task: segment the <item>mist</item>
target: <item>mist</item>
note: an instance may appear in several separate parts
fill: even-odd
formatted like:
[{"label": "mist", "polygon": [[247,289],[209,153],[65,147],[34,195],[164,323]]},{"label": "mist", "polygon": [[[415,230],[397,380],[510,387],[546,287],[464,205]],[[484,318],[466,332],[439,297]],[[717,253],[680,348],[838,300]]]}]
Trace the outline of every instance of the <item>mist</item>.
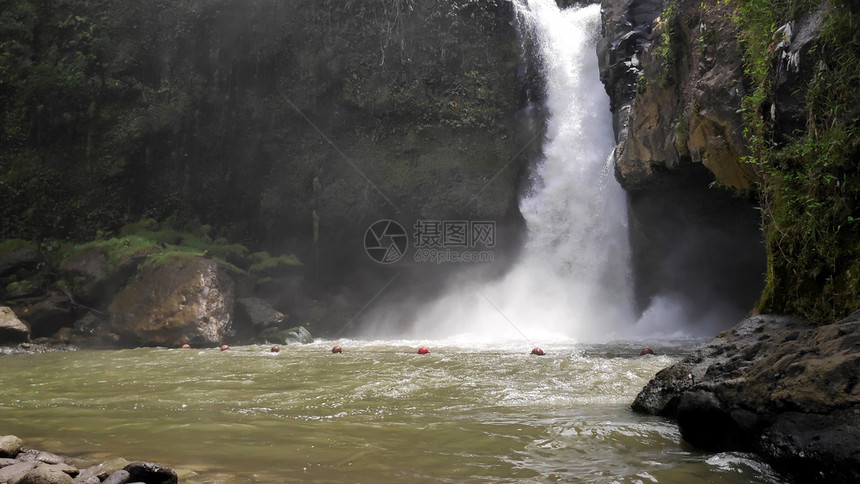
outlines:
[{"label": "mist", "polygon": [[560,11],[553,1],[530,2],[528,6],[515,3],[524,28],[534,37],[546,81],[545,103],[548,117],[542,157],[535,162],[528,189],[519,203],[529,233],[518,260],[504,276],[492,281],[482,280],[477,272],[465,270],[448,281],[446,290],[438,299],[414,309],[405,318],[401,307],[383,307],[374,311],[364,332],[365,337],[391,336],[392,332],[405,336],[431,338],[476,338],[500,340],[601,339],[612,332],[606,329],[627,327],[633,319],[626,204],[625,193],[614,179],[610,154],[614,144],[608,98],[599,79],[594,44],[599,27],[599,5]]},{"label": "mist", "polygon": [[[729,228],[707,229],[713,218],[689,207],[731,205],[724,213],[737,214],[744,209],[729,195],[712,190],[694,201],[686,194],[657,199],[653,196],[637,196],[638,209],[630,214],[631,200],[614,178],[612,123],[608,98],[599,77],[594,45],[599,30],[599,5],[561,10],[550,0],[515,2],[522,35],[531,37],[545,84],[546,132],[541,156],[532,162],[531,175],[519,205],[528,232],[518,258],[506,273],[489,278],[484,267],[461,267],[445,281],[445,288],[428,302],[419,296],[383,301],[364,316],[363,338],[399,337],[475,341],[522,341],[534,343],[564,340],[584,341],[683,339],[709,336],[738,322],[752,304],[749,295],[758,293],[759,278],[744,282],[750,258],[736,255],[753,242]],[[660,234],[643,233],[640,226],[628,227],[630,217],[648,218],[648,227],[658,227]],[[631,239],[639,246],[631,252]]]}]

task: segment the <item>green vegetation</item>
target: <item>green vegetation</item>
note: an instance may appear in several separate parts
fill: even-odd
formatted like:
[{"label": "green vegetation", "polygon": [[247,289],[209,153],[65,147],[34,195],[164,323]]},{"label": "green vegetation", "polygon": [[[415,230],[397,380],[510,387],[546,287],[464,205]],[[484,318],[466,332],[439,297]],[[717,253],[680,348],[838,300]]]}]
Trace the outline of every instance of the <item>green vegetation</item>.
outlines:
[{"label": "green vegetation", "polygon": [[635,84],[637,94],[642,94],[646,92],[648,88],[648,83],[649,85],[648,79],[644,74],[640,73],[640,74],[637,78]]},{"label": "green vegetation", "polygon": [[19,250],[24,249],[28,249],[38,253],[38,245],[32,242],[20,239],[9,239],[0,241],[0,257],[2,257]]},{"label": "green vegetation", "polygon": [[276,257],[272,256],[266,251],[252,254],[252,263],[249,268],[250,272],[266,275],[264,274],[278,273],[282,272],[285,268],[301,266],[303,264],[293,255],[284,255]]},{"label": "green vegetation", "polygon": [[[438,2],[376,0],[345,2],[338,0],[214,0],[142,3],[135,0],[0,0],[0,201],[0,239],[84,241],[124,236],[122,225],[144,218],[165,221],[172,217],[177,227],[211,226],[207,232],[180,244],[221,257],[226,244],[207,245],[209,239],[237,242],[256,251],[291,252],[308,261],[318,251],[337,269],[343,239],[393,209],[378,193],[383,192],[402,213],[460,217],[454,210],[486,211],[476,216],[493,217],[504,213],[515,196],[518,170],[507,170],[478,203],[465,207],[472,194],[522,147],[515,137],[520,88],[517,76],[518,47],[513,29],[504,20],[511,6],[495,0],[453,0]],[[176,234],[161,233],[159,242],[174,246]],[[438,183],[438,179],[459,180],[460,184]]]},{"label": "green vegetation", "polygon": [[714,27],[703,23],[700,36],[696,39],[695,50],[700,55],[704,54],[709,47],[714,46],[718,43],[719,37]]},{"label": "green vegetation", "polygon": [[139,222],[123,226],[120,231],[122,235],[105,240],[97,240],[75,246],[68,247],[65,252],[69,254],[78,251],[98,250],[106,256],[106,272],[110,274],[129,264],[144,266],[152,264],[157,265],[168,262],[174,262],[177,258],[196,257],[204,257],[213,259],[238,274],[249,272],[260,275],[264,274],[279,273],[286,267],[303,265],[294,255],[282,255],[275,257],[266,252],[251,253],[245,246],[238,244],[225,244],[221,241],[211,241],[206,234],[211,228],[207,226],[197,227],[195,231],[183,231],[174,227],[175,220],[170,219],[160,224],[152,219],[144,219]]},{"label": "green vegetation", "polygon": [[745,132],[753,154],[748,161],[754,164],[762,180],[761,195],[768,260],[767,285],[758,306],[761,311],[795,314],[819,322],[835,321],[860,307],[860,151],[860,17],[857,3],[847,0],[830,0],[822,32],[813,48],[813,55],[820,60],[807,87],[805,100],[806,126],[794,133],[779,133],[770,116],[771,106],[775,98],[774,83],[775,47],[781,40],[779,27],[818,7],[818,3],[810,0],[739,0],[737,19],[745,52],[746,73],[751,81],[752,90],[744,100]]},{"label": "green vegetation", "polygon": [[664,88],[674,84],[676,82],[675,75],[677,65],[680,60],[682,49],[681,44],[683,40],[683,29],[680,12],[680,7],[676,0],[672,0],[667,6],[659,18],[659,24],[661,31],[657,44],[657,55],[661,60],[663,70],[663,74],[659,85]]}]

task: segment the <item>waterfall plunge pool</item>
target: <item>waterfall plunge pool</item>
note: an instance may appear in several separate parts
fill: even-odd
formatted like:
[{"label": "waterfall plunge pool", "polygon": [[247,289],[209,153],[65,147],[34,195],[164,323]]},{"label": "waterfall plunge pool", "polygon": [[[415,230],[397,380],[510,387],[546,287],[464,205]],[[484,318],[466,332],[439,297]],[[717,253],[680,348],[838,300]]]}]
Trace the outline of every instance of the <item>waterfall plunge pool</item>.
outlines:
[{"label": "waterfall plunge pool", "polygon": [[[641,346],[619,343],[603,344],[541,343],[548,356],[532,356],[524,342],[477,345],[440,341],[336,341],[284,347],[280,353],[271,353],[268,346],[256,345],[220,350],[146,348],[126,350],[64,352],[2,357],[3,370],[0,374],[0,433],[19,435],[28,446],[78,458],[73,464],[83,466],[117,458],[156,461],[178,469],[183,483],[286,482],[561,482],[678,483],[701,482],[740,483],[780,481],[764,463],[747,454],[701,452],[684,443],[671,420],[632,413],[628,406],[647,380],[692,347],[690,342],[655,348],[659,356],[637,357]],[[335,343],[344,347],[344,354],[333,355],[329,350]],[[431,347],[429,356],[415,354],[421,344]]]}]

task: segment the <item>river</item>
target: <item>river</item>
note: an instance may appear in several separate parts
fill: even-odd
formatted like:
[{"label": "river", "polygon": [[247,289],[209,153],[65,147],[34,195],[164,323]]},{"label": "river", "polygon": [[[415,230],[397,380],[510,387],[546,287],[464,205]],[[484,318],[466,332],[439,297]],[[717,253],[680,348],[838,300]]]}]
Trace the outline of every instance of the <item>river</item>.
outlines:
[{"label": "river", "polygon": [[[765,464],[745,454],[699,452],[682,442],[676,426],[666,419],[634,414],[628,405],[652,375],[680,357],[690,343],[655,348],[660,356],[638,357],[639,346],[624,344],[579,345],[571,342],[545,345],[546,357],[531,356],[523,343],[469,344],[445,342],[338,340],[345,353],[331,354],[332,341],[289,347],[272,354],[267,346],[234,347],[229,350],[148,348],[104,351],[89,350],[1,357],[0,431],[21,436],[27,445],[79,458],[78,466],[121,457],[131,460],[153,460],[175,467],[188,483],[363,482],[599,482],[603,483],[778,482]],[[418,344],[430,345],[430,355],[416,355]]]}]

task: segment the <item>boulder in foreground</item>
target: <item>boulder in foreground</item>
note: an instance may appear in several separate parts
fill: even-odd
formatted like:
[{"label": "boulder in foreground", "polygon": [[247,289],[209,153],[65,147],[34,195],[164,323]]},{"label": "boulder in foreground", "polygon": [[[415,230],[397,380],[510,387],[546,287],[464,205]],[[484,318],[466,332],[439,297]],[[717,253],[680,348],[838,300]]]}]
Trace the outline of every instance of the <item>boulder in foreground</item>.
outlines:
[{"label": "boulder in foreground", "polygon": [[704,345],[680,362],[659,372],[638,395],[632,407],[636,411],[676,418],[684,440],[711,451],[745,450],[759,453],[778,470],[785,472],[802,482],[860,482],[860,388],[857,384],[860,371],[860,310],[840,322],[818,326],[785,316],[763,315],[751,317]]}]

